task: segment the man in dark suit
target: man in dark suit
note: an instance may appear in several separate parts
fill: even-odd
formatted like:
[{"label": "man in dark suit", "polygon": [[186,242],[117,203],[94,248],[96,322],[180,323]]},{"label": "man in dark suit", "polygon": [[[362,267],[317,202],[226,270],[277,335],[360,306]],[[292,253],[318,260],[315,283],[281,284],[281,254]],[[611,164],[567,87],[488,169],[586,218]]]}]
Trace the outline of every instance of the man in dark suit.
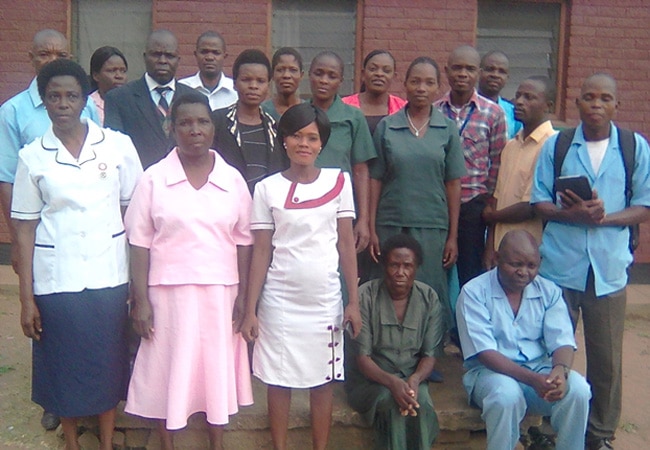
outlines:
[{"label": "man in dark suit", "polygon": [[146,168],[162,159],[175,144],[173,137],[169,135],[169,106],[175,96],[192,91],[189,87],[176,82],[175,75],[180,59],[178,52],[178,42],[173,33],[167,30],[155,30],[148,36],[144,57],[146,72],[143,77],[107,93],[105,100],[105,126],[122,132],[130,136],[139,154],[143,167]]}]

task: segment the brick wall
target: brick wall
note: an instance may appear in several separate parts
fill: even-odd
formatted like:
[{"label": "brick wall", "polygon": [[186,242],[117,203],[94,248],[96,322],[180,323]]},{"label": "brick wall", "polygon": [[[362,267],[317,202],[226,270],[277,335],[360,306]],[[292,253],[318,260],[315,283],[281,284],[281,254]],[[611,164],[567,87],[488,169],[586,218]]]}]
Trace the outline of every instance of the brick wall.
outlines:
[{"label": "brick wall", "polygon": [[269,36],[268,21],[268,0],[240,0],[210,1],[158,0],[154,2],[153,22],[155,28],[168,28],[176,34],[180,42],[181,63],[177,76],[182,77],[193,74],[197,70],[193,54],[197,37],[204,31],[211,30],[217,31],[223,35],[227,45],[228,56],[225,62],[225,72],[230,75],[233,62],[239,53],[246,48],[257,48],[265,52],[270,49],[267,36]]},{"label": "brick wall", "polygon": [[[0,104],[26,88],[34,75],[33,70],[27,54],[31,48],[32,38],[37,31],[44,28],[53,28],[65,34],[67,30],[67,0],[41,0],[20,2],[8,0],[0,0],[0,41],[2,45],[0,52]],[[0,242],[9,242],[9,233],[4,220],[0,217]]]}]

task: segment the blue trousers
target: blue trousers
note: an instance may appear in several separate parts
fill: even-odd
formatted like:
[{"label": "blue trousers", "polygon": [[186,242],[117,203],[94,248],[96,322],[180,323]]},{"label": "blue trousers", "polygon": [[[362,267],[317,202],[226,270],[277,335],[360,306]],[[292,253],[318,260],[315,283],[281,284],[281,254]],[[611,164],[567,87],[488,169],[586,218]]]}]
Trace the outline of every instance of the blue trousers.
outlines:
[{"label": "blue trousers", "polygon": [[[482,409],[482,417],[486,424],[488,450],[505,450],[514,449],[518,442],[520,434],[519,425],[527,412],[538,415],[550,416],[552,426],[557,433],[556,450],[583,450],[585,445],[585,434],[589,409],[590,387],[584,378],[576,372],[571,372],[568,379],[568,387],[564,398],[556,402],[548,402],[539,397],[533,388],[508,376],[494,372],[486,368],[479,368],[469,371],[464,377],[464,382],[472,401]],[[547,366],[537,369],[542,373],[549,373],[551,368]]]}]

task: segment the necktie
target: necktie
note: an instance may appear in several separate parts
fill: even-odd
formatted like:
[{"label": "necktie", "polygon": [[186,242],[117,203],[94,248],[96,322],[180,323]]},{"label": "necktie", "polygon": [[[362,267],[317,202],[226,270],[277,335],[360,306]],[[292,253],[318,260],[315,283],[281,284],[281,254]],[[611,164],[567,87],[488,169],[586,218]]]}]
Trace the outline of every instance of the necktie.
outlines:
[{"label": "necktie", "polygon": [[166,118],[169,112],[169,104],[165,96],[166,92],[171,91],[171,88],[167,87],[159,86],[154,89],[160,95],[160,99],[158,103],[158,109],[164,118]]}]

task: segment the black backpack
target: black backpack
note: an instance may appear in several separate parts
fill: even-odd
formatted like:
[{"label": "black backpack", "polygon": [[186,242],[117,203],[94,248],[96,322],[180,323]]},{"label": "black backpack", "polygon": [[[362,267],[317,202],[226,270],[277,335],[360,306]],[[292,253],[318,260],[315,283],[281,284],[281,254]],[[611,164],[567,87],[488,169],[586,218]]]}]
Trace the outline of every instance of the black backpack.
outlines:
[{"label": "black backpack", "polygon": [[[633,131],[618,128],[618,132],[619,148],[621,152],[623,160],[625,173],[625,195],[626,207],[630,206],[632,195],[632,178],[634,169],[636,144],[634,133]],[[576,128],[569,128],[559,132],[554,151],[554,181],[561,174],[561,168],[575,134]],[[632,254],[639,244],[639,237],[640,233],[639,224],[629,226],[630,231],[629,248]],[[556,193],[554,188],[553,197],[554,199]]]}]

